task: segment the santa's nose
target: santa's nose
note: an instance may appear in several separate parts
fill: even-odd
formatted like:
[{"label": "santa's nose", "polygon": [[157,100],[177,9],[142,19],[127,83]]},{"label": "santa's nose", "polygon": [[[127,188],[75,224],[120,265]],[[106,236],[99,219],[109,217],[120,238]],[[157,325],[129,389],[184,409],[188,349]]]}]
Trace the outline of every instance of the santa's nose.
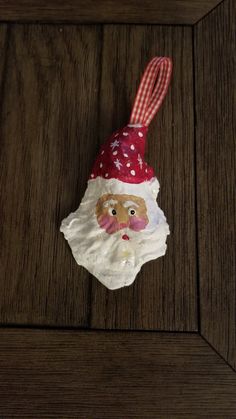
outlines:
[{"label": "santa's nose", "polygon": [[120,224],[119,222],[119,227],[120,229],[125,228],[128,226],[128,223],[122,222]]},{"label": "santa's nose", "polygon": [[119,208],[119,210],[117,216],[117,220],[119,224],[119,229],[125,228],[129,226],[129,217],[125,208]]}]

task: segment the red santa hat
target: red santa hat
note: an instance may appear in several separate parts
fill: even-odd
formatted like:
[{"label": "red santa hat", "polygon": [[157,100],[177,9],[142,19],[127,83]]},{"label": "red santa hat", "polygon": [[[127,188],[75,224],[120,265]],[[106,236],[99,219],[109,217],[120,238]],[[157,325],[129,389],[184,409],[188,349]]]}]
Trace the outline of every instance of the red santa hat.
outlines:
[{"label": "red santa hat", "polygon": [[164,57],[154,57],[149,63],[143,75],[135,100],[129,123],[129,124],[113,133],[110,137],[101,147],[95,162],[89,179],[92,180],[101,177],[107,180],[113,178],[128,183],[137,184],[151,180],[154,176],[153,168],[148,165],[144,158],[146,138],[148,127],[151,121],[159,109],[167,91],[171,76],[172,68],[172,62],[170,58]]}]

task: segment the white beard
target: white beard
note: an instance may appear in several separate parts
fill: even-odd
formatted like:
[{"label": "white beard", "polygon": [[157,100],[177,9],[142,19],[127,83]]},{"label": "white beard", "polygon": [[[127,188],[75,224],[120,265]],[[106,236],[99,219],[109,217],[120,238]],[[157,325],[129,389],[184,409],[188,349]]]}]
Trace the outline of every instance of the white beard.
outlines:
[{"label": "white beard", "polygon": [[[150,260],[155,259],[165,254],[166,250],[166,239],[169,232],[169,227],[166,221],[164,214],[157,204],[156,199],[159,189],[159,183],[155,177],[151,181],[140,184],[129,184],[113,179],[106,180],[100,177],[88,182],[88,186],[83,199],[78,209],[63,220],[60,229],[63,233],[71,248],[74,257],[77,263],[84,267],[100,281],[104,285],[108,288],[114,290],[131,284],[144,263]],[[96,205],[98,198],[106,193],[131,194],[139,196],[145,200],[148,212],[149,223],[144,230],[137,232],[125,228],[113,234],[109,234],[99,226],[95,213]],[[129,240],[123,240],[122,237],[125,233],[129,236]]]}]

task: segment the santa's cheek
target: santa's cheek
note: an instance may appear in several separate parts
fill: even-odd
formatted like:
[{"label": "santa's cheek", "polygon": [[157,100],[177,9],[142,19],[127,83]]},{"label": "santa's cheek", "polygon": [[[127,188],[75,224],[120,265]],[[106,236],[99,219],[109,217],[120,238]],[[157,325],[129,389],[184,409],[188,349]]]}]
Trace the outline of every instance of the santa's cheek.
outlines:
[{"label": "santa's cheek", "polygon": [[135,231],[139,231],[144,229],[148,223],[146,219],[141,217],[135,217],[135,216],[130,218],[130,226],[129,224],[130,229],[131,229]]},{"label": "santa's cheek", "polygon": [[108,215],[105,215],[98,218],[98,222],[101,228],[105,230],[109,234],[111,234],[115,232],[119,229],[119,226],[115,217],[112,217]]}]

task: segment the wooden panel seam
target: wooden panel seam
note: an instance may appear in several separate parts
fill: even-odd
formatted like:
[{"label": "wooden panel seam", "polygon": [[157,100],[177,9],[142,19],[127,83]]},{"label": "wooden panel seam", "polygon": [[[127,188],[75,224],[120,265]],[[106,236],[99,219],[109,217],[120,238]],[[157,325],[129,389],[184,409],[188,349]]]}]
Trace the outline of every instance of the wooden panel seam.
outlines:
[{"label": "wooden panel seam", "polygon": [[193,24],[198,21],[218,4],[222,0],[183,0],[179,1],[173,0],[150,0],[146,1],[122,0],[118,2],[114,0],[101,0],[97,3],[92,0],[69,0],[65,2],[53,0],[44,1],[20,0],[0,0],[0,20],[4,21],[41,22],[54,22],[58,23],[62,22],[85,23],[119,23],[174,24]]}]

